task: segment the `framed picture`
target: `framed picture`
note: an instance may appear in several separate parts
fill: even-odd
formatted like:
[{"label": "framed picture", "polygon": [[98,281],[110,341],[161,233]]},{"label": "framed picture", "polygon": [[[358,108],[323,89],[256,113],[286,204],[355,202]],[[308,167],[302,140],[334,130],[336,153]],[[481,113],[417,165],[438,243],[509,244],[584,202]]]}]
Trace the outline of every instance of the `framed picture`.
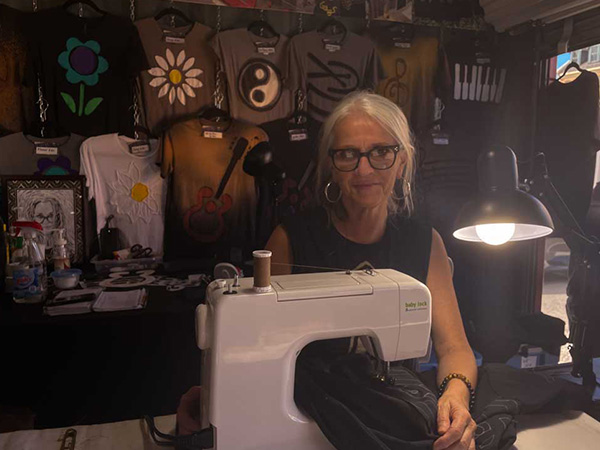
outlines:
[{"label": "framed picture", "polygon": [[83,206],[84,176],[44,176],[40,177],[28,176],[3,176],[2,180],[3,202],[5,210],[5,215],[8,219],[9,224],[18,220],[35,221],[42,225],[46,239],[47,250],[52,247],[53,230],[64,228],[67,242],[67,246],[72,264],[84,263],[85,247],[84,216]]}]

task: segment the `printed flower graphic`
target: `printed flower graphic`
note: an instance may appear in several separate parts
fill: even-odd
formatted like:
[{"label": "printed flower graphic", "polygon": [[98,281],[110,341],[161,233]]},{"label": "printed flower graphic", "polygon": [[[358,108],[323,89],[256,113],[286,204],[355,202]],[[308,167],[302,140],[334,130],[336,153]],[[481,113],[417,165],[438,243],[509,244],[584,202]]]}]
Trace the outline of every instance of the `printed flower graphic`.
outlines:
[{"label": "printed flower graphic", "polygon": [[196,78],[204,72],[201,69],[193,68],[195,61],[194,57],[186,58],[185,50],[181,50],[176,60],[172,51],[169,49],[166,50],[166,59],[158,55],[154,56],[158,65],[147,72],[154,77],[149,84],[153,87],[158,87],[162,86],[158,93],[158,98],[161,98],[168,94],[168,99],[171,106],[175,101],[175,97],[182,105],[186,106],[186,95],[191,98],[195,98],[196,94],[193,89],[202,87],[203,83]]},{"label": "printed flower graphic", "polygon": [[163,180],[157,170],[149,179],[143,179],[140,168],[133,162],[131,162],[127,171],[116,170],[117,177],[115,181],[109,184],[110,189],[115,195],[111,198],[110,203],[116,208],[116,212],[121,215],[127,216],[132,224],[136,220],[140,219],[146,224],[150,222],[152,216],[161,214],[162,197],[164,189],[162,187]]},{"label": "printed flower graphic", "polygon": [[86,103],[84,101],[84,94],[85,86],[95,86],[99,81],[99,75],[107,71],[109,67],[107,60],[100,55],[101,46],[97,41],[91,40],[82,43],[79,39],[72,37],[67,40],[66,45],[66,50],[59,55],[58,60],[60,66],[67,70],[66,77],[67,81],[72,84],[79,84],[80,88],[78,105],[73,97],[69,93],[61,92],[61,96],[72,113],[87,116],[93,113],[103,100],[100,96],[93,98]]},{"label": "printed flower graphic", "polygon": [[73,169],[71,166],[71,162],[69,158],[61,155],[57,157],[54,161],[50,158],[40,158],[37,163],[38,171],[33,174],[35,175],[77,175],[78,171]]}]

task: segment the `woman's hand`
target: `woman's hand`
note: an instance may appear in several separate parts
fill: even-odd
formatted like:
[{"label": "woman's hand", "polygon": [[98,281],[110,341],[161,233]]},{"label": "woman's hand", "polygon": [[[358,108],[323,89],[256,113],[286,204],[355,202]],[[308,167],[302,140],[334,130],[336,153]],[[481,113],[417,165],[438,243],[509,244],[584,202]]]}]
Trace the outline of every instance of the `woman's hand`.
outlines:
[{"label": "woman's hand", "polygon": [[201,419],[200,415],[201,405],[201,386],[194,386],[187,391],[181,398],[176,414],[178,433],[180,435],[190,435],[201,430]]},{"label": "woman's hand", "polygon": [[476,450],[474,435],[477,426],[469,412],[468,406],[465,402],[464,396],[452,392],[446,391],[438,401],[438,433],[442,436],[434,442],[433,450]]}]

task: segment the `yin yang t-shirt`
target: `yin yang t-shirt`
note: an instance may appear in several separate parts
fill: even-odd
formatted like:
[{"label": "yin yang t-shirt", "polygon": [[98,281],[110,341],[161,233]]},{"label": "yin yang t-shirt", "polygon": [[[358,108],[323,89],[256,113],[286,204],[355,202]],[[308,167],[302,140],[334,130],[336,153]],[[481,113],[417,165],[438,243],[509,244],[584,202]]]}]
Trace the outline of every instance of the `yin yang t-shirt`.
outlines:
[{"label": "yin yang t-shirt", "polygon": [[222,68],[226,74],[230,113],[233,118],[252,124],[260,124],[289,116],[293,110],[292,91],[286,84],[285,71],[287,64],[287,46],[289,39],[285,36],[281,35],[270,38],[262,38],[244,28],[222,32],[216,35],[212,42],[213,47],[220,59]]}]

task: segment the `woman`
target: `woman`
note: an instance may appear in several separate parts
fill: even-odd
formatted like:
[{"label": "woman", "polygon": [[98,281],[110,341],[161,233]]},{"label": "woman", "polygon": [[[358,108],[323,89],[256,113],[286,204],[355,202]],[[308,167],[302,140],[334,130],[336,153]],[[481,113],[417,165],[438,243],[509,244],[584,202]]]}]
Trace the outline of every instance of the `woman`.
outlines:
[{"label": "woman", "polygon": [[[318,159],[317,188],[322,208],[306,216],[285,222],[274,231],[266,247],[272,251],[272,274],[284,274],[329,269],[353,269],[364,262],[376,268],[392,268],[415,277],[426,284],[432,295],[432,336],[439,363],[437,378],[440,385],[449,374],[459,374],[474,383],[477,379],[477,370],[473,354],[466,338],[453,286],[447,254],[440,235],[430,227],[423,226],[409,218],[413,208],[410,188],[415,168],[415,152],[406,118],[394,103],[376,94],[358,92],[348,96],[338,105],[323,125]],[[450,380],[438,402],[438,431],[441,436],[434,444],[434,450],[450,449],[475,450],[473,436],[476,426],[469,413],[470,391],[463,379],[455,378]],[[396,191],[402,191],[402,196],[396,196]]]},{"label": "woman", "polygon": [[[352,269],[364,262],[376,268],[392,268],[408,274],[426,284],[432,294],[432,334],[438,361],[438,383],[442,383],[448,374],[460,374],[475,383],[477,379],[477,370],[473,354],[465,335],[452,282],[447,255],[440,235],[430,227],[423,226],[409,218],[413,208],[410,188],[415,168],[415,153],[406,119],[401,110],[389,100],[374,94],[359,92],[346,97],[337,107],[323,125],[319,154],[317,182],[322,208],[304,217],[294,218],[275,229],[266,247],[272,251],[272,274],[285,274],[293,272],[338,269]],[[476,426],[469,413],[470,391],[462,379],[451,379],[438,402],[438,431],[441,436],[434,444],[434,450],[475,450],[473,436]],[[197,386],[182,397],[178,413],[179,432],[184,435],[199,430],[198,401],[201,390]],[[398,198],[395,190],[403,192]]]}]

